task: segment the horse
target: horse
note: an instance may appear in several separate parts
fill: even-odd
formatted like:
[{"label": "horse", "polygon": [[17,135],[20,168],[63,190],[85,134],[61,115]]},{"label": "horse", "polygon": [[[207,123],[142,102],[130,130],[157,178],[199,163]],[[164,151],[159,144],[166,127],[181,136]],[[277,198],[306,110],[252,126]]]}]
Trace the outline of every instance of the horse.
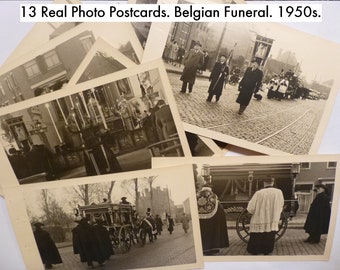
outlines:
[{"label": "horse", "polygon": [[141,242],[139,243],[143,246],[145,244],[146,240],[146,234],[147,236],[148,234],[150,243],[152,243],[154,239],[157,239],[157,231],[155,221],[152,217],[145,217],[141,220],[140,220],[138,228],[139,234],[139,239]]}]

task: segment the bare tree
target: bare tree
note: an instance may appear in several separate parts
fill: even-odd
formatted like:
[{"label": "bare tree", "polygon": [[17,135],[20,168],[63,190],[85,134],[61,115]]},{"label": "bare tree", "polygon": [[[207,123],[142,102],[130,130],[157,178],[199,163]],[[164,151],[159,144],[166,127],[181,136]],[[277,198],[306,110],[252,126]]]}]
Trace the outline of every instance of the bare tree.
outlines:
[{"label": "bare tree", "polygon": [[89,184],[84,184],[86,185],[80,185],[72,188],[77,197],[82,201],[84,205],[88,205],[90,201],[89,186]]},{"label": "bare tree", "polygon": [[61,225],[61,224],[69,226],[68,225],[73,222],[72,221],[72,217],[65,212],[53,195],[49,193],[47,189],[43,189],[45,190],[41,190],[40,196],[41,198],[41,208],[43,212],[43,216],[39,218],[41,218],[41,220],[45,220],[47,224],[54,226]]},{"label": "bare tree", "polygon": [[110,203],[113,190],[116,181],[112,181],[108,183],[89,184],[81,185],[72,188],[74,194],[76,195],[77,199],[80,199],[82,204],[85,205],[89,205],[89,204],[94,202],[98,203],[102,202],[103,198],[107,198]]},{"label": "bare tree", "polygon": [[153,209],[153,186],[152,188],[153,181],[158,177],[156,176],[150,176],[148,177],[147,178],[147,182],[149,183],[150,195],[150,201],[151,209]]},{"label": "bare tree", "polygon": [[49,206],[49,197],[48,190],[46,189],[42,189],[40,195],[42,200],[41,203],[41,208],[44,213],[45,217],[46,220],[50,220],[50,216],[51,214]]},{"label": "bare tree", "polygon": [[115,184],[115,181],[111,181],[110,184],[109,188],[107,192],[107,197],[110,203],[111,203],[111,199],[113,188]]}]

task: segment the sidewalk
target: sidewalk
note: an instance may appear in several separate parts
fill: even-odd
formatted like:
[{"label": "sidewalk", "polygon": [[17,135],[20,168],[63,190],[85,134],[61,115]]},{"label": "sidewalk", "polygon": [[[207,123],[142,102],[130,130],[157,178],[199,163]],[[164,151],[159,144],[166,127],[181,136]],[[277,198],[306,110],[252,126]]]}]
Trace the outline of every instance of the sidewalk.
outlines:
[{"label": "sidewalk", "polygon": [[[184,66],[182,63],[180,68],[177,63],[176,66],[175,66],[169,63],[167,63],[163,61],[167,72],[176,74],[180,74],[181,76]],[[198,74],[198,72],[196,77],[201,78],[209,78],[210,74],[210,72],[208,71],[203,71],[203,73],[202,74]]]}]

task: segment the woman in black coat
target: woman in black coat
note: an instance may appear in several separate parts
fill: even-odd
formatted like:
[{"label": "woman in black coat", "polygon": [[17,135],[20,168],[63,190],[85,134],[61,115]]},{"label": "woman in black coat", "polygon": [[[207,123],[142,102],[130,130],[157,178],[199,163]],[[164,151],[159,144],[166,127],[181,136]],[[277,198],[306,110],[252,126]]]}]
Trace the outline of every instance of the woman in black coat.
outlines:
[{"label": "woman in black coat", "polygon": [[242,114],[248,105],[254,93],[258,92],[259,89],[261,85],[263,76],[263,72],[258,68],[259,64],[258,63],[254,61],[251,67],[248,67],[242,79],[239,84],[239,94],[237,99],[236,102],[240,104],[239,114]]},{"label": "woman in black coat", "polygon": [[61,264],[62,260],[58,250],[54,242],[47,231],[46,231],[41,228],[43,224],[39,222],[35,224],[34,223],[35,228],[34,235],[37,245],[42,261],[44,264],[46,269],[51,269],[53,264]]},{"label": "woman in black coat", "polygon": [[305,222],[304,228],[306,232],[310,235],[304,242],[315,244],[320,242],[320,238],[322,234],[327,234],[330,221],[330,217],[331,209],[329,196],[326,193],[327,187],[321,184],[319,185],[315,185],[315,190],[317,194],[310,207],[310,209]]},{"label": "woman in black coat", "polygon": [[227,81],[227,77],[229,74],[229,69],[226,62],[227,58],[225,55],[221,55],[219,61],[215,63],[215,64],[209,78],[210,84],[208,91],[209,95],[208,96],[207,101],[211,102],[213,96],[215,95],[216,97],[216,101],[217,103],[222,93],[222,91]]}]

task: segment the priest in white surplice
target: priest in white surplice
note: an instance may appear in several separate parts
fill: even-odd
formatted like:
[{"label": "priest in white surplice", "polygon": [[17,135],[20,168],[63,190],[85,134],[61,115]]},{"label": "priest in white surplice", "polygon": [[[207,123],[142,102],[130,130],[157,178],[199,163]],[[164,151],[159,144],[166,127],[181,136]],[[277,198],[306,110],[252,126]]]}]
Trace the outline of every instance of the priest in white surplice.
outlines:
[{"label": "priest in white surplice", "polygon": [[273,187],[274,186],[275,178],[269,177],[264,180],[264,188],[255,192],[255,193],[249,202],[247,208],[248,212],[252,215],[250,223],[250,237],[247,248],[248,252],[254,255],[262,254],[266,255],[271,254],[274,248],[275,234],[279,229],[278,224],[279,226],[280,217],[284,204],[284,198],[281,190]]}]

